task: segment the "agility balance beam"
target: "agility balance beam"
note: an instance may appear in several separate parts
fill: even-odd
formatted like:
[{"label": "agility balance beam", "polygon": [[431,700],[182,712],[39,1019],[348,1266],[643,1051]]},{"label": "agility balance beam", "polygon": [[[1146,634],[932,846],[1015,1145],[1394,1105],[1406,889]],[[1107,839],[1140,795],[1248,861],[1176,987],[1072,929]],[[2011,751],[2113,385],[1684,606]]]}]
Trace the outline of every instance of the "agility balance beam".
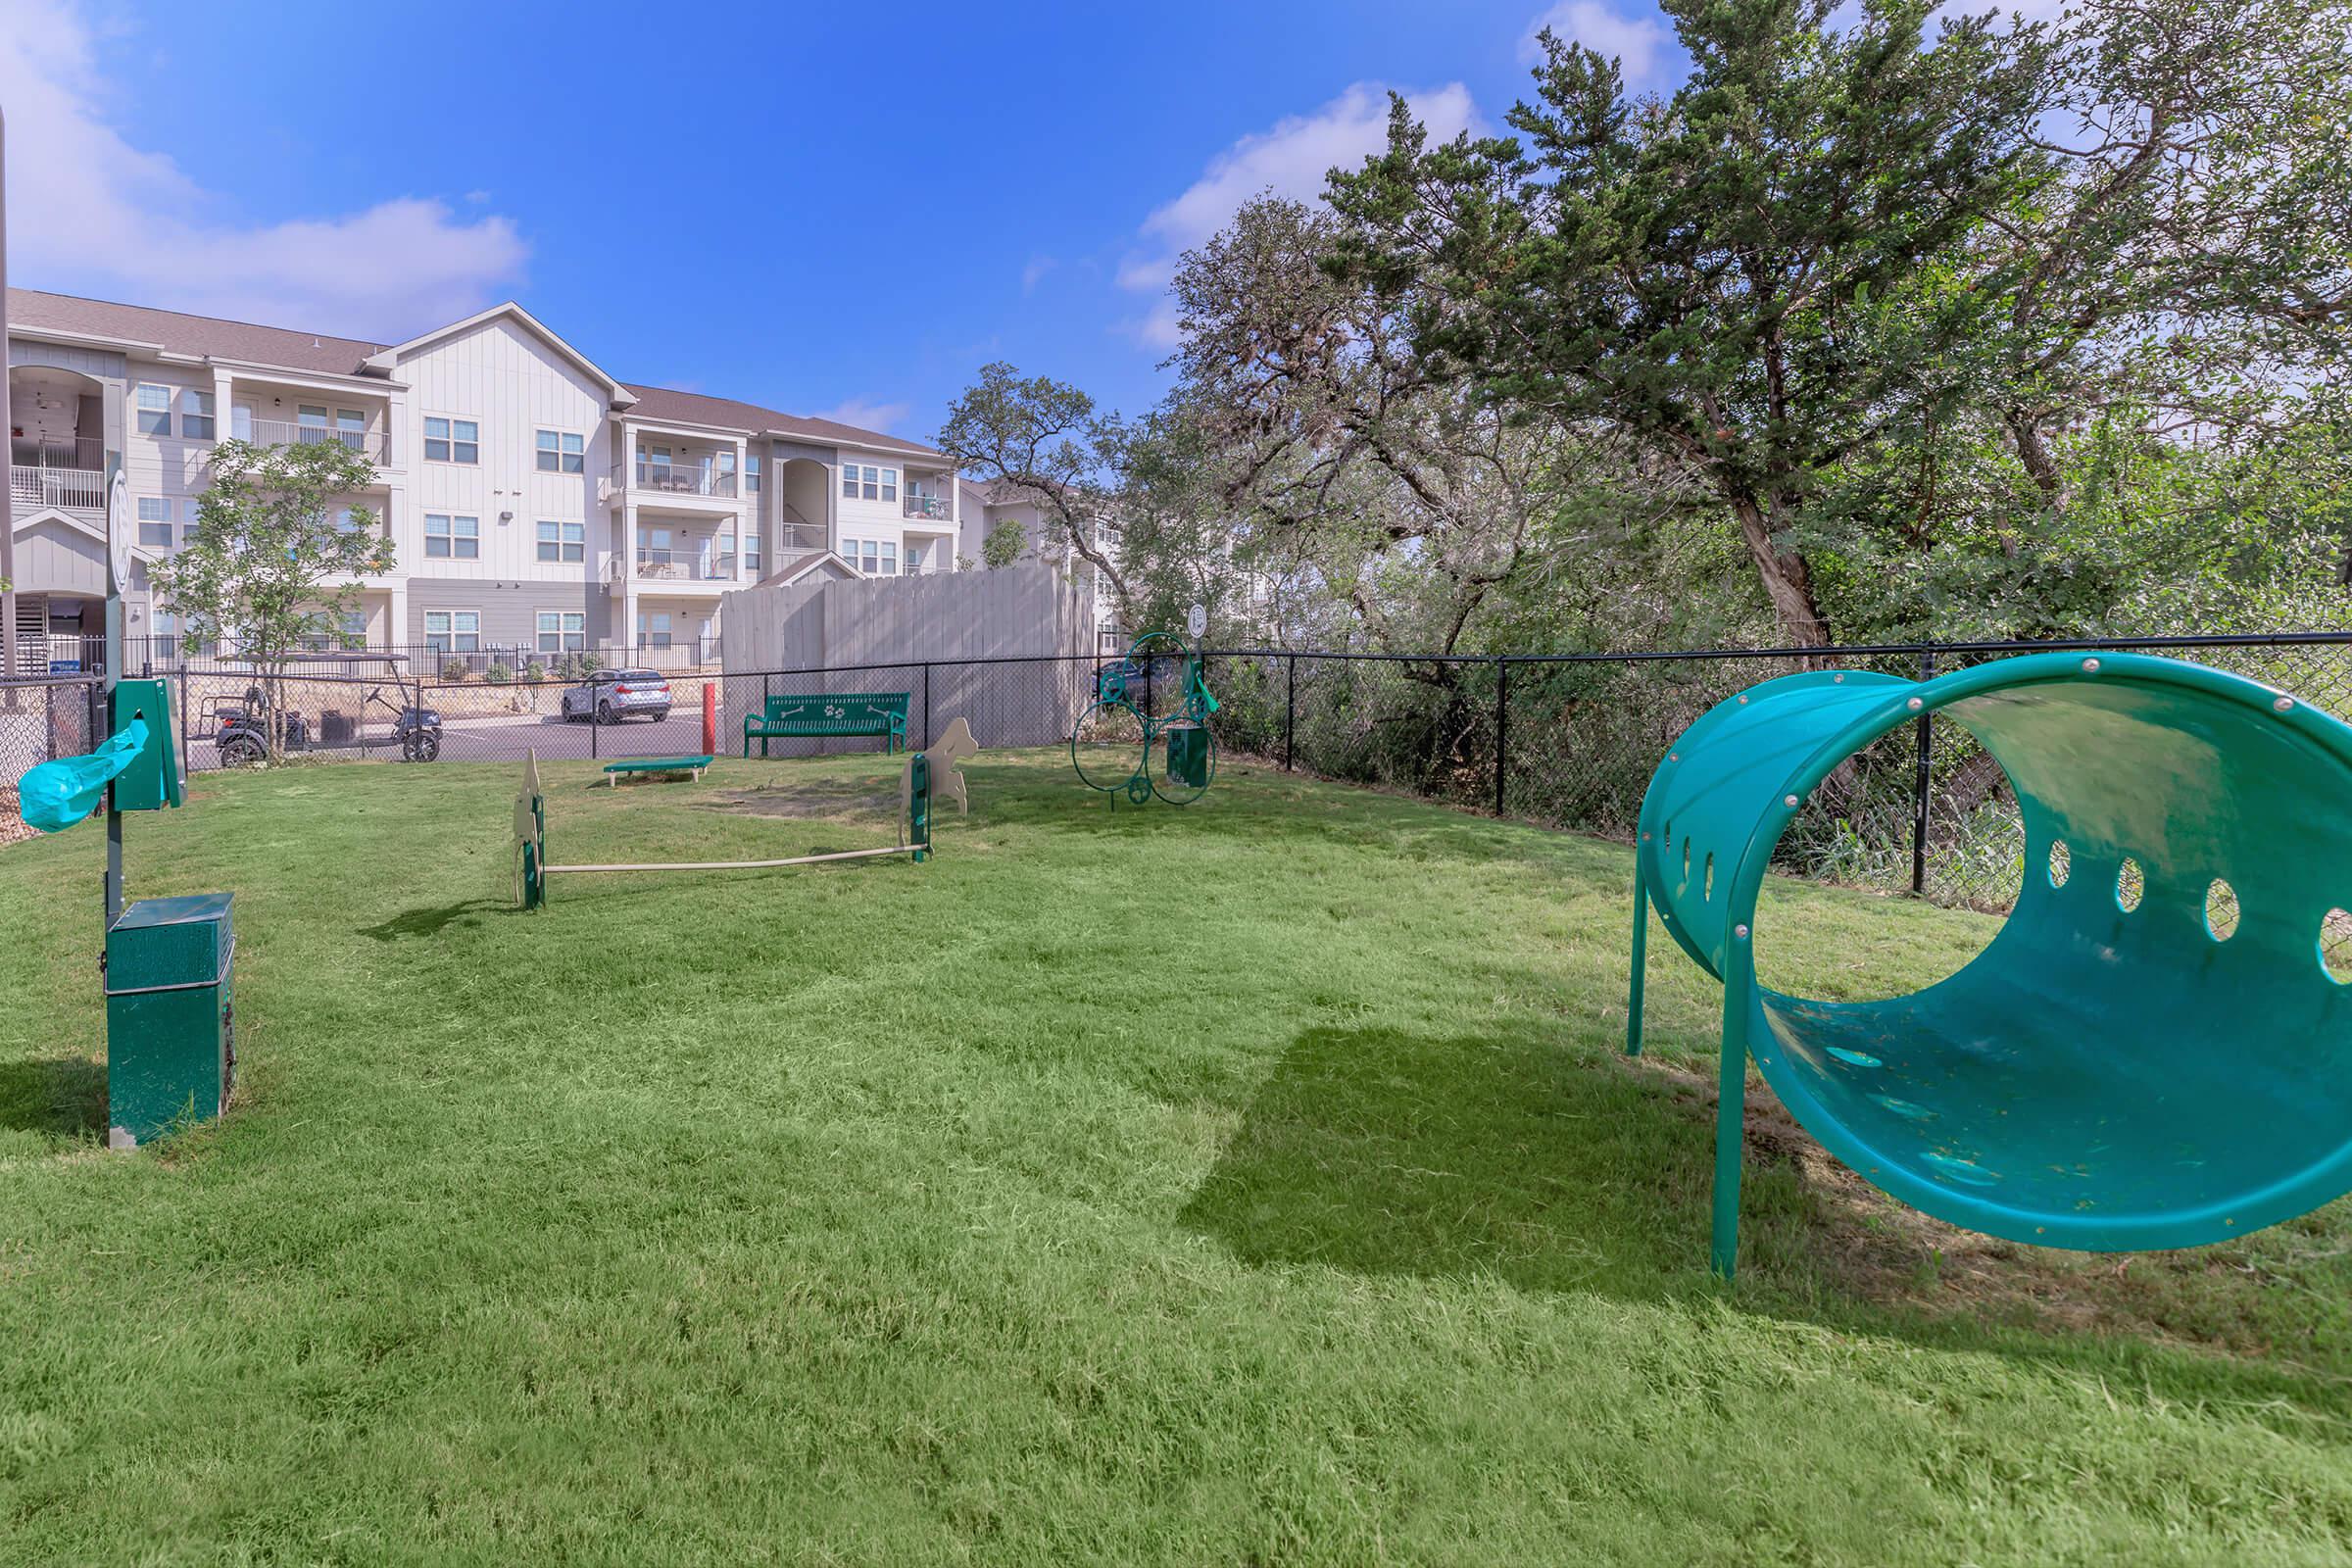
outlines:
[{"label": "agility balance beam", "polygon": [[591,872],[657,872],[770,868],[896,855],[918,854],[929,846],[911,844],[828,853],[783,858],[697,862],[668,862],[552,865],[538,867],[541,875]]}]

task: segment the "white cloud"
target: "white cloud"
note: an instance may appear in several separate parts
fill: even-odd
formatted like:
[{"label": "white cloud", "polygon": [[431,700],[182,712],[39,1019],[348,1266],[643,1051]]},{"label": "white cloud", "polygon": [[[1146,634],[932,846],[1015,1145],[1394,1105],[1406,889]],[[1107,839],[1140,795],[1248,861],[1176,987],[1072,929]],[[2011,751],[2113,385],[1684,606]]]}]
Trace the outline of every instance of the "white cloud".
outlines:
[{"label": "white cloud", "polygon": [[1627,89],[1637,92],[1666,87],[1688,68],[1670,28],[1655,16],[1627,17],[1594,0],[1561,0],[1533,22],[1519,43],[1521,62],[1534,66],[1544,58],[1538,33],[1545,27],[1564,40],[1574,41],[1617,62]]},{"label": "white cloud", "polygon": [[135,148],[108,122],[101,56],[113,46],[74,0],[0,0],[0,102],[6,102],[12,283],[389,341],[466,315],[496,300],[519,275],[529,251],[510,218],[494,215],[460,222],[444,201],[403,195],[352,212],[265,222],[241,221],[168,155]]},{"label": "white cloud", "polygon": [[1057,258],[1040,254],[1032,257],[1024,267],[1022,274],[1022,289],[1025,294],[1031,292],[1044,277],[1059,266]]},{"label": "white cloud", "polygon": [[[1118,285],[1133,293],[1161,295],[1145,317],[1121,321],[1118,328],[1148,347],[1164,350],[1178,345],[1181,335],[1174,304],[1165,294],[1181,251],[1200,245],[1225,224],[1242,205],[1265,192],[1301,201],[1320,196],[1329,171],[1338,166],[1352,169],[1386,145],[1390,89],[1378,82],[1357,82],[1311,114],[1285,118],[1268,130],[1245,135],[1209,161],[1201,176],[1177,197],[1152,212],[1140,228],[1147,245],[1124,259],[1117,271]],[[1436,140],[1446,140],[1480,124],[1469,89],[1457,82],[1406,96],[1408,107]]]},{"label": "white cloud", "polygon": [[904,402],[883,403],[852,398],[814,416],[881,433],[895,433],[895,426],[906,418],[910,411],[910,404]]}]

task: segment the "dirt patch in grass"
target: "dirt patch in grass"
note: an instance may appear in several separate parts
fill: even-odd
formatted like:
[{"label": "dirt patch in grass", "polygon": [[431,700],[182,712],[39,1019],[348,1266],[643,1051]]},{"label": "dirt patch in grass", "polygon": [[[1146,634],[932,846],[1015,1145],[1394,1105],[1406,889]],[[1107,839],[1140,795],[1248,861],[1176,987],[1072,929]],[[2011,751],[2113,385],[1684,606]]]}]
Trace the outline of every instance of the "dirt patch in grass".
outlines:
[{"label": "dirt patch in grass", "polygon": [[710,809],[798,819],[846,819],[874,816],[893,817],[899,808],[896,787],[877,787],[871,780],[810,780],[792,784],[716,792],[706,804]]},{"label": "dirt patch in grass", "polygon": [[[2241,1293],[2293,1287],[2297,1255],[2290,1236],[2277,1257],[2241,1245],[2130,1253],[2092,1253],[2032,1247],[1962,1229],[1926,1215],[1882,1192],[1822,1148],[1761,1081],[1750,1081],[1742,1136],[1748,1171],[1791,1166],[1825,1219],[1817,1257],[1833,1288],[1854,1298],[1934,1318],[2010,1325],[2044,1333],[2124,1334],[2232,1355],[2293,1360],[2299,1347],[2278,1343],[2255,1327],[2261,1318]],[[1711,1129],[1719,1101],[1714,1080],[1659,1060],[1618,1058],[1627,1070],[1667,1085],[1678,1107]]]}]

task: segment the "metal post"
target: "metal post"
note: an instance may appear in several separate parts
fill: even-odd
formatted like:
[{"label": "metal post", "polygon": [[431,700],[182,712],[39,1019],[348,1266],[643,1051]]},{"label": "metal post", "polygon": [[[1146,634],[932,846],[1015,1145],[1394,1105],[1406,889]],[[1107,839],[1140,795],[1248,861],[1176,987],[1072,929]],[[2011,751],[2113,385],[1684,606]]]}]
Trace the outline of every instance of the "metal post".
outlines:
[{"label": "metal post", "polygon": [[[107,858],[104,878],[105,931],[110,931],[122,910],[122,815],[117,806],[116,783],[109,781],[106,790]],[[104,726],[93,735],[112,733],[113,702],[123,652],[123,609],[121,584],[112,581],[113,566],[110,561],[110,587],[105,606],[105,624],[107,644],[106,666],[103,675]],[[115,508],[110,504],[108,514],[111,528],[125,527],[127,519],[115,515]],[[110,474],[109,497],[115,495]]]},{"label": "metal post", "polygon": [[1287,661],[1286,697],[1286,710],[1284,735],[1283,765],[1286,772],[1293,769],[1295,726],[1297,659],[1294,654]]},{"label": "metal post", "polygon": [[1497,658],[1495,662],[1496,693],[1494,722],[1495,764],[1494,790],[1494,814],[1499,817],[1504,814],[1504,808],[1507,707],[1507,661]]},{"label": "metal post", "polygon": [[922,663],[922,703],[923,710],[921,750],[927,752],[931,744],[932,734],[931,700],[931,662],[927,661]]},{"label": "metal post", "polygon": [[[17,643],[17,608],[12,481],[0,489],[0,675],[13,676],[18,673]],[[0,174],[0,362],[7,359],[6,267],[5,177]],[[12,428],[5,364],[0,364],[0,429]],[[5,168],[5,120],[0,116],[0,170]],[[9,456],[13,464],[13,444]]]},{"label": "metal post", "polygon": [[[1911,891],[1916,895],[1924,895],[1931,796],[1932,714],[1924,709],[1915,724],[1915,764]],[[1922,649],[1920,656],[1920,678],[1923,683],[1933,678],[1935,671],[1935,658],[1933,649]]]}]

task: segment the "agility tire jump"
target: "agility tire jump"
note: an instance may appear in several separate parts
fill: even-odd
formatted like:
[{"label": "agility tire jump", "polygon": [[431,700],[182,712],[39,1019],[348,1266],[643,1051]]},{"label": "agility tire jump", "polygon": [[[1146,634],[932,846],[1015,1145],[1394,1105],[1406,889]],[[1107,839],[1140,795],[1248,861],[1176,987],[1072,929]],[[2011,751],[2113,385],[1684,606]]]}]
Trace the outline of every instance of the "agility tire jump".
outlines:
[{"label": "agility tire jump", "polygon": [[[1728,1278],[1736,1263],[1745,1065],[1750,1056],[1787,1108],[1836,1156],[1886,1193],[1941,1220],[2022,1243],[2106,1252],[2220,1242],[2302,1214],[2352,1190],[2352,988],[2331,977],[2323,934],[2352,921],[2352,727],[2278,689],[2185,662],[2120,654],[2050,654],[2009,659],[1924,682],[1861,671],[1814,671],[1773,679],[1717,706],[1685,731],[1653,777],[1640,810],[1628,1052],[1640,1053],[1644,935],[1651,902],[1679,947],[1724,984],[1712,1239],[1713,1268]],[[1907,997],[1846,1004],[1787,996],[1757,984],[1753,956],[1758,890],[1777,843],[1811,792],[1862,747],[1932,712],[1963,725],[1994,756],[2015,792],[2025,827],[2025,884],[2012,913],[1984,953],[1952,976]]]},{"label": "agility tire jump", "polygon": [[967,722],[959,717],[952,722],[939,743],[924,751],[908,754],[902,768],[898,842],[894,845],[785,858],[685,862],[620,862],[555,864],[548,862],[544,792],[538,775],[535,749],[527,754],[521,787],[514,806],[516,899],[524,910],[542,909],[548,902],[548,880],[557,875],[594,873],[655,873],[768,869],[905,856],[917,862],[927,859],[933,849],[932,825],[934,790],[955,801],[960,812],[969,813],[965,785],[958,763],[977,751]]},{"label": "agility tire jump", "polygon": [[1174,632],[1153,632],[1136,640],[1122,660],[1099,674],[1097,701],[1083,712],[1071,732],[1069,747],[1074,771],[1089,788],[1109,796],[1114,808],[1120,795],[1139,806],[1155,798],[1174,807],[1197,803],[1215,780],[1217,747],[1207,721],[1220,706],[1206,685],[1201,656]]}]

